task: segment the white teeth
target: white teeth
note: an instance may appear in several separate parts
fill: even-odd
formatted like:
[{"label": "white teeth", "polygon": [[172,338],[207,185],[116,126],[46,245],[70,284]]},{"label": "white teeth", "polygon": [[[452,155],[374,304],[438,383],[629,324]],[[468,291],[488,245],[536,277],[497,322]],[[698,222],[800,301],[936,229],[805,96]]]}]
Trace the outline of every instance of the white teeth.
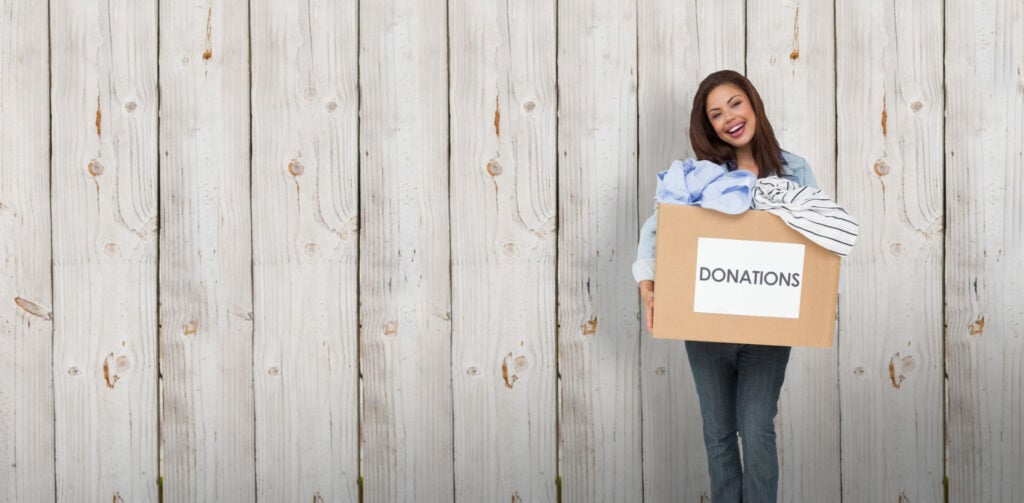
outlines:
[{"label": "white teeth", "polygon": [[741,123],[726,131],[729,133],[734,133],[740,129],[744,124],[745,123]]}]

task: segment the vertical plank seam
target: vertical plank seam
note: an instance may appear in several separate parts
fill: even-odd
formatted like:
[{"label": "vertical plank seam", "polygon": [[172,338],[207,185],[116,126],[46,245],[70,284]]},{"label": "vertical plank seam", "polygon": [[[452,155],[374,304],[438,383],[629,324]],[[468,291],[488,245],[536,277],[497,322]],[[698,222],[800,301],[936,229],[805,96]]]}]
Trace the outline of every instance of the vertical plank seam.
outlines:
[{"label": "vertical plank seam", "polygon": [[559,16],[561,1],[556,0],[554,8],[555,113],[554,122],[555,171],[554,175],[555,215],[554,250],[554,322],[554,381],[555,447],[554,452],[555,464],[556,503],[563,503],[562,490],[563,486],[562,477],[561,454],[562,445],[561,432],[562,411],[561,406],[560,332],[559,291],[560,283],[559,279],[561,218],[560,173],[561,156],[560,151],[560,105],[561,89],[559,79],[560,22]]},{"label": "vertical plank seam", "polygon": [[[449,312],[449,363],[448,367],[449,375],[449,390],[455,391],[454,374],[454,322],[453,305],[454,295],[453,269],[454,253],[452,235],[451,207],[452,203],[452,161],[451,118],[452,114],[451,91],[451,44],[450,21],[450,1],[445,1],[445,34],[446,50],[445,71],[446,79],[445,94],[447,109],[447,147],[446,156],[448,197],[447,202],[449,260],[448,261],[449,282],[448,286],[449,296],[448,302]],[[451,420],[450,424],[452,441],[450,445],[452,462],[451,483],[452,501],[456,501],[457,493],[457,477],[458,465],[455,459],[456,418],[454,393],[449,402]]]},{"label": "vertical plank seam", "polygon": [[[255,312],[255,252],[253,210],[253,174],[254,168],[253,155],[253,91],[252,24],[252,0],[246,2],[247,10],[247,31],[249,106],[249,192],[250,270],[250,299],[252,311]],[[256,365],[255,339],[256,325],[254,312],[250,330],[251,378],[250,387],[253,391],[252,412],[253,423],[252,440],[253,470],[252,479],[254,501],[259,501],[258,484],[258,457],[256,452],[258,447],[256,413],[256,395],[255,391]]]},{"label": "vertical plank seam", "polygon": [[[839,501],[842,503],[845,494],[843,486],[844,479],[843,462],[843,428],[842,405],[843,401],[840,369],[842,349],[842,340],[840,336],[842,332],[841,302],[837,302],[836,310],[835,333],[836,382],[837,398],[838,437],[839,447],[838,457],[839,473]],[[835,131],[833,156],[834,162],[834,179],[836,183],[834,192],[837,202],[839,197],[839,155],[838,144],[840,140],[838,132],[838,92],[834,91],[838,89],[838,38],[836,6],[838,0],[832,3],[833,10],[832,14],[833,38],[833,96],[834,130]]]},{"label": "vertical plank seam", "polygon": [[255,280],[255,250],[253,210],[253,200],[254,196],[253,185],[254,160],[253,155],[253,72],[252,39],[253,30],[252,21],[252,0],[246,1],[248,32],[247,36],[248,56],[249,116],[249,217],[250,245],[250,282],[253,319],[250,335],[251,359],[250,363],[251,375],[251,381],[250,385],[253,392],[252,410],[253,426],[252,436],[254,473],[252,479],[254,501],[259,502],[258,482],[259,478],[258,452],[259,446],[257,432],[260,425],[256,420],[257,415],[256,374],[256,353],[255,349],[256,315],[256,297],[255,292],[257,284]]},{"label": "vertical plank seam", "polygon": [[942,314],[942,417],[943,443],[942,447],[943,457],[942,461],[943,471],[943,499],[945,503],[949,503],[949,420],[948,339],[947,283],[948,239],[948,200],[946,175],[947,171],[947,141],[948,137],[947,122],[948,100],[946,57],[947,53],[947,13],[946,2],[942,2],[942,9],[942,99],[942,168],[942,228],[943,232],[942,241],[942,285],[941,292]]},{"label": "vertical plank seam", "polygon": [[360,308],[361,262],[362,225],[361,184],[362,157],[361,152],[361,122],[362,104],[361,81],[361,4],[361,0],[355,0],[356,8],[355,18],[356,32],[356,116],[355,125],[356,147],[355,185],[356,189],[356,219],[355,272],[355,293],[356,307],[355,312],[356,334],[355,368],[356,410],[356,468],[357,502],[363,503],[363,458],[364,452],[362,439],[363,435],[363,401],[361,356],[362,340],[362,312]]},{"label": "vertical plank seam", "polygon": [[156,433],[157,445],[155,450],[157,473],[156,472],[157,497],[159,502],[163,502],[163,471],[164,467],[161,461],[163,457],[162,428],[163,397],[162,388],[161,355],[161,334],[162,324],[160,308],[160,297],[161,291],[160,272],[161,256],[160,252],[161,216],[161,166],[162,160],[160,140],[161,136],[160,118],[161,114],[162,102],[160,79],[160,7],[162,2],[157,0],[156,17],[156,92],[157,112],[155,133],[156,173],[155,181],[156,187],[156,203],[155,262],[155,312],[156,335],[155,339],[156,401]]},{"label": "vertical plank seam", "polygon": [[[50,307],[51,313],[55,312],[54,306],[55,292],[54,265],[54,243],[53,186],[53,116],[52,103],[53,99],[52,56],[52,35],[51,18],[52,2],[47,1],[47,65],[48,91],[47,95],[49,136],[48,140],[49,194],[48,193],[50,216],[50,281],[51,285],[50,294]],[[56,402],[56,391],[51,394],[53,452],[53,493],[55,503],[58,496],[57,469]],[[51,389],[55,387],[56,371],[55,339],[57,320],[57,316],[51,316],[50,352],[51,360]]]},{"label": "vertical plank seam", "polygon": [[[639,223],[640,187],[642,164],[641,166],[640,121],[640,55],[639,43],[640,35],[640,15],[639,2],[633,2],[634,14],[634,63],[636,79],[635,87],[637,91],[634,96],[635,104],[636,133],[635,140],[635,200],[634,209],[635,213],[634,220]],[[637,350],[637,363],[638,377],[637,388],[640,392],[639,407],[640,443],[640,490],[641,502],[646,501],[645,476],[645,471],[646,462],[644,448],[644,433],[643,380],[644,382],[642,340],[645,335],[643,328],[643,324],[639,315],[643,308],[638,295],[635,301],[638,315],[636,323],[636,328],[638,336],[636,340]]]}]

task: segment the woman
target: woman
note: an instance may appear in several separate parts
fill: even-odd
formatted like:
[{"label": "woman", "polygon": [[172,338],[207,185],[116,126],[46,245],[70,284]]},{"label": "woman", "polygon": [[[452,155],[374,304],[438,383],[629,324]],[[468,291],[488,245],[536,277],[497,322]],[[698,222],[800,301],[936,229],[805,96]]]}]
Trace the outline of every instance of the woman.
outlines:
[{"label": "woman", "polygon": [[[699,399],[711,482],[712,498],[716,503],[777,501],[778,463],[773,420],[790,353],[790,347],[686,341],[685,345]],[[690,139],[696,158],[725,165],[729,170],[746,170],[760,177],[781,176],[804,186],[817,188],[813,175],[805,160],[780,148],[764,110],[762,100],[753,85],[739,73],[729,70],[712,73],[702,81],[694,97],[690,121]],[[649,331],[653,329],[654,303],[654,252],[657,210],[642,227],[637,260],[632,269],[641,291]],[[742,465],[736,433],[742,438]]]}]

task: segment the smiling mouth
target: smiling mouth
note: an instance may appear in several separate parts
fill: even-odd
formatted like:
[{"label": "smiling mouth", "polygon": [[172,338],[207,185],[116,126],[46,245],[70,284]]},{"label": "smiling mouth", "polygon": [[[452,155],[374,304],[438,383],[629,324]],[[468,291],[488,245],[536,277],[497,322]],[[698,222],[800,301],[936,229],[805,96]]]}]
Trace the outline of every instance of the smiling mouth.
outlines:
[{"label": "smiling mouth", "polygon": [[738,137],[742,135],[745,130],[745,122],[742,122],[731,128],[726,130],[727,134],[733,137]]}]

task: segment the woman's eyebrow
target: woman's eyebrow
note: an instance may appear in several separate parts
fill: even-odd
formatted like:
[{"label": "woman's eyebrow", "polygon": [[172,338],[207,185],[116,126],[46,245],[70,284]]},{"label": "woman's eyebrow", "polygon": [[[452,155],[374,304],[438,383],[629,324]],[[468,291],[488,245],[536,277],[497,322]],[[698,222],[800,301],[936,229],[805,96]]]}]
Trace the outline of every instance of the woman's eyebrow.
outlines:
[{"label": "woman's eyebrow", "polygon": [[[741,95],[734,95],[727,100],[727,104],[731,102],[734,99],[740,96]],[[709,113],[716,110],[721,110],[717,107],[713,107],[715,108],[708,109],[707,112],[708,113]]]}]

